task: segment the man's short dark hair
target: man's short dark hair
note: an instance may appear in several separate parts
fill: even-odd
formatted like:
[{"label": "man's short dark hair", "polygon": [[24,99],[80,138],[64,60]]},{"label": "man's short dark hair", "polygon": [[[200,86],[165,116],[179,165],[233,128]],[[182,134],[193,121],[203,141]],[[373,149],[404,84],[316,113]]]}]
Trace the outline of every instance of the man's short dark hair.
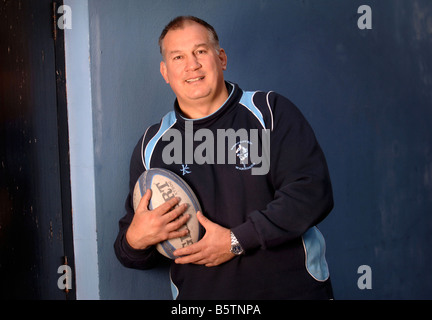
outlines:
[{"label": "man's short dark hair", "polygon": [[205,27],[209,31],[209,35],[210,41],[212,41],[216,49],[219,50],[219,39],[217,34],[214,28],[209,24],[205,21],[201,19],[194,16],[178,16],[172,20],[166,25],[161,34],[158,43],[160,48],[160,52],[163,56],[162,43],[164,38],[169,31],[183,28],[187,22],[195,22]]}]

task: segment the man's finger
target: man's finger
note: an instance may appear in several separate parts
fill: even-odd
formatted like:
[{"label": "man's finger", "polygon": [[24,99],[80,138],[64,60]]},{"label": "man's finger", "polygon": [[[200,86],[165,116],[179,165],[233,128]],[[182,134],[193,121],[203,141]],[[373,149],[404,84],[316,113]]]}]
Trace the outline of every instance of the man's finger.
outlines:
[{"label": "man's finger", "polygon": [[203,264],[207,262],[208,261],[204,260],[201,252],[198,252],[196,253],[180,257],[175,259],[175,263],[178,264],[186,264],[190,263],[199,264]]},{"label": "man's finger", "polygon": [[213,222],[206,217],[205,217],[201,211],[197,211],[197,218],[200,224],[206,229],[212,223]]},{"label": "man's finger", "polygon": [[185,212],[187,208],[187,204],[182,204],[180,205],[173,208],[173,209],[162,216],[166,222],[167,223],[168,223],[176,219],[182,215]]},{"label": "man's finger", "polygon": [[[179,218],[178,219],[176,218],[182,214],[183,213],[179,213],[178,215],[173,216],[173,217],[170,221],[172,221],[167,224],[168,229],[174,231],[178,230],[180,228],[185,224],[186,224],[190,217],[190,215],[189,214],[185,214]],[[168,213],[171,215],[172,213],[173,212]]]},{"label": "man's finger", "polygon": [[185,229],[173,231],[169,233],[168,238],[168,239],[172,239],[176,238],[183,237],[189,233],[189,230],[187,228],[183,228]]},{"label": "man's finger", "polygon": [[148,210],[148,207],[149,203],[152,193],[151,189],[147,189],[143,196],[142,197],[139,203],[136,211],[143,210]]},{"label": "man's finger", "polygon": [[173,198],[165,202],[159,206],[155,208],[152,209],[157,211],[160,215],[163,215],[172,210],[172,208],[176,206],[179,202],[180,200],[181,199],[177,197],[173,197]]},{"label": "man's finger", "polygon": [[174,255],[177,256],[181,257],[182,256],[188,256],[194,254],[195,254],[201,251],[201,245],[200,241],[183,248],[178,249],[173,252]]}]

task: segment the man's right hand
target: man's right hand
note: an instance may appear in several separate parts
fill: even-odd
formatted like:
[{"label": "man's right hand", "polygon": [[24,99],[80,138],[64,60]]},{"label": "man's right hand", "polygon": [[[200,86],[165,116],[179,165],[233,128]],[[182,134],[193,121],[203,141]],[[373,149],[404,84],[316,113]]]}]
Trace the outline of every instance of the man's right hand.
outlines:
[{"label": "man's right hand", "polygon": [[156,208],[149,210],[148,207],[151,196],[151,191],[149,188],[141,199],[139,204],[136,210],[132,221],[126,233],[126,239],[129,245],[135,249],[144,249],[165,240],[184,236],[188,233],[188,229],[178,230],[181,227],[187,222],[191,215],[186,214],[179,218],[187,208],[187,204],[180,205],[173,209],[179,202],[179,198],[173,198]]}]

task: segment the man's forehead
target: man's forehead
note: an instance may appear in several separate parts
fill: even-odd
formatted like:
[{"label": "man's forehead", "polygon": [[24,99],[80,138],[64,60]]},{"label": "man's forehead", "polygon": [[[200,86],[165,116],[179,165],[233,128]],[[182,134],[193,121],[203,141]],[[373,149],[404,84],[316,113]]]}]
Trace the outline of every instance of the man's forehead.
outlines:
[{"label": "man's forehead", "polygon": [[[207,42],[199,43],[192,45],[191,45],[186,49],[191,49],[193,50],[201,48],[209,48],[210,46],[211,45]],[[184,48],[176,49],[173,48],[173,50],[169,50],[168,49],[167,54],[174,54],[182,52],[185,50]]]},{"label": "man's forehead", "polygon": [[170,45],[181,45],[196,46],[205,44],[208,45],[210,44],[210,39],[208,30],[203,26],[197,23],[193,22],[178,28],[170,30],[166,35],[163,41],[164,46]]}]

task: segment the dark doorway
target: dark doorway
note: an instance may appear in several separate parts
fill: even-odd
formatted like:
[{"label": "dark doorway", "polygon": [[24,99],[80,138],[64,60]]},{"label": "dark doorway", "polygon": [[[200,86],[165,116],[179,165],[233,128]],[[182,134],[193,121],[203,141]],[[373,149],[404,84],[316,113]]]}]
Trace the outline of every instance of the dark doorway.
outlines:
[{"label": "dark doorway", "polygon": [[65,258],[73,273],[73,249],[68,140],[67,113],[64,64],[64,32],[57,27],[55,14],[62,1],[37,0],[5,0],[0,3],[0,299],[75,299],[74,274],[71,274],[72,290],[59,290],[58,279],[63,275],[58,272],[59,267],[65,264]]}]

